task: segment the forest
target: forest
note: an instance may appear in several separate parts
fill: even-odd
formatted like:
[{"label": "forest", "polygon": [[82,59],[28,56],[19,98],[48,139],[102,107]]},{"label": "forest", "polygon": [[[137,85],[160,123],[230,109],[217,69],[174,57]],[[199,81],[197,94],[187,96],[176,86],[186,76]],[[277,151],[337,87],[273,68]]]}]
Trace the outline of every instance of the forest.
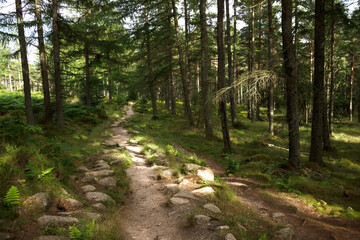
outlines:
[{"label": "forest", "polygon": [[150,239],[158,240],[217,239],[292,240],[309,239],[360,239],[360,0],[182,0],[0,0],[0,239],[49,240],[75,239],[81,240]]}]

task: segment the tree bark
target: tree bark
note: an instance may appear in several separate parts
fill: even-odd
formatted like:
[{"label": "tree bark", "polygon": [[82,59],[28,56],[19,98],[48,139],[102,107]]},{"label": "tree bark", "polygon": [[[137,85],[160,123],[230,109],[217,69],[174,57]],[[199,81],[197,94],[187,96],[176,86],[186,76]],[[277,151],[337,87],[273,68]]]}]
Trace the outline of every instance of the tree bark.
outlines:
[{"label": "tree bark", "polygon": [[[229,86],[232,86],[234,79],[233,72],[234,74],[231,48],[232,45],[231,43],[230,24],[230,13],[229,0],[226,0],[226,40],[227,44],[228,62],[228,74]],[[235,127],[238,125],[238,121],[236,113],[236,108],[235,99],[234,94],[235,96],[235,89],[231,88],[229,93],[230,107],[232,126]]]},{"label": "tree bark", "polygon": [[179,55],[179,60],[181,76],[182,83],[183,87],[184,105],[185,114],[187,117],[189,121],[190,126],[194,126],[194,122],[190,104],[189,91],[188,83],[187,74],[183,57],[183,52],[181,44],[181,40],[180,35],[178,23],[177,12],[175,1],[176,0],[172,0],[173,15],[175,27],[177,44]]},{"label": "tree bark", "polygon": [[64,121],[62,103],[62,90],[60,62],[60,46],[59,37],[58,8],[58,4],[57,0],[52,0],[53,14],[53,20],[52,24],[53,28],[53,45],[54,67],[54,76],[55,82],[56,104],[56,110],[57,122],[58,126],[64,126]]},{"label": "tree bark", "polygon": [[352,54],[351,71],[350,80],[350,84],[349,89],[350,87],[350,92],[349,109],[349,121],[352,122],[353,118],[353,87],[354,71],[354,58],[355,60],[354,54]]},{"label": "tree bark", "polygon": [[312,120],[311,143],[309,162],[315,162],[322,166],[324,165],[322,157],[323,145],[323,124],[324,88],[324,70],[325,56],[324,52],[325,40],[325,0],[315,0],[315,47],[314,72],[313,95],[313,109]]},{"label": "tree bark", "polygon": [[[251,16],[252,14],[251,21],[251,56],[250,65],[251,73],[253,72],[255,64],[255,13],[254,0],[252,0],[252,9]],[[250,87],[250,110],[251,122],[255,124],[255,89],[252,87]],[[251,81],[254,81],[255,80],[251,78],[250,83],[251,85]]]},{"label": "tree bark", "polygon": [[37,23],[38,40],[39,48],[40,61],[41,73],[42,83],[43,85],[44,101],[45,121],[47,122],[51,121],[51,108],[50,95],[49,88],[48,73],[47,69],[46,53],[43,34],[43,27],[41,13],[41,0],[35,0],[35,12]]},{"label": "tree bark", "polygon": [[[272,9],[272,0],[268,0],[268,52],[268,69],[270,72],[273,71],[273,55],[274,57],[273,48],[273,38],[274,30],[272,22],[273,18]],[[269,127],[269,131],[270,135],[274,136],[274,83],[272,78],[269,79],[268,102],[268,113]]]},{"label": "tree bark", "polygon": [[[334,100],[334,87],[335,73],[334,66],[335,56],[334,52],[335,48],[335,19],[336,18],[332,17],[330,30],[331,32],[331,47],[330,45],[331,51],[330,55],[331,61],[330,59],[331,76],[330,80],[329,105],[328,115],[329,129],[329,134],[333,134],[333,120]],[[332,0],[332,11],[334,11],[335,10],[334,5],[334,0]]]},{"label": "tree bark", "polygon": [[211,104],[210,97],[210,82],[208,76],[209,63],[208,50],[208,36],[207,32],[206,11],[206,0],[200,0],[200,17],[201,39],[201,86],[202,102],[203,112],[205,124],[205,134],[208,139],[214,138],[213,128],[212,121]]},{"label": "tree bark", "polygon": [[111,72],[111,67],[109,62],[108,65],[108,91],[109,97],[108,95],[109,101],[109,103],[112,103],[112,87],[113,83],[112,85]]},{"label": "tree bark", "polygon": [[287,119],[289,131],[289,164],[295,168],[301,168],[300,147],[299,122],[298,115],[298,93],[296,69],[296,59],[295,50],[293,42],[292,27],[292,0],[282,0],[282,30],[284,62],[285,74],[286,86],[287,108]]},{"label": "tree bark", "polygon": [[[218,90],[219,90],[225,87],[225,60],[224,37],[224,0],[217,0],[218,13],[217,22],[217,35],[218,57]],[[224,151],[231,151],[231,145],[229,132],[226,113],[226,107],[225,96],[221,96],[219,100],[219,112],[221,120],[223,140],[224,144]]]},{"label": "tree bark", "polygon": [[[24,25],[22,11],[22,7],[21,0],[15,0],[16,6],[17,25],[18,29],[18,36],[20,48],[21,58],[22,69],[24,85],[25,105],[26,114],[27,118],[27,123],[31,125],[35,124],[33,113],[31,98],[30,82],[29,73],[29,69],[27,55],[27,49],[26,45],[24,29]],[[11,79],[10,82],[11,84]]]},{"label": "tree bark", "polygon": [[156,87],[155,79],[153,79],[152,68],[152,58],[150,33],[149,18],[149,14],[148,7],[149,1],[146,1],[145,12],[145,25],[146,37],[147,57],[148,78],[149,90],[151,99],[153,114],[153,118],[156,118],[158,114],[157,106],[157,102]]}]

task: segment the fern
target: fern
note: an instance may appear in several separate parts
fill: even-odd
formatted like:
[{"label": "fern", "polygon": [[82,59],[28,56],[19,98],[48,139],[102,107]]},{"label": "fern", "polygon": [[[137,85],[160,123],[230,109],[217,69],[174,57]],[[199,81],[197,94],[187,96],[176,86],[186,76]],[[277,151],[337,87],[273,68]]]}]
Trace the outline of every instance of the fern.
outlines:
[{"label": "fern", "polygon": [[81,225],[78,227],[74,226],[70,226],[69,229],[69,235],[70,239],[75,240],[89,240],[93,238],[94,227],[95,223],[94,220],[88,225]]},{"label": "fern", "polygon": [[10,187],[12,188],[10,188],[5,196],[4,201],[5,205],[9,206],[15,206],[19,204],[20,204],[20,193],[17,187],[13,186]]},{"label": "fern", "polygon": [[38,175],[38,179],[41,180],[43,180],[45,176],[51,173],[54,168],[49,168],[43,171]]},{"label": "fern", "polygon": [[36,177],[37,175],[37,168],[35,164],[31,161],[29,161],[26,166],[25,169],[25,177],[28,179],[32,179]]}]

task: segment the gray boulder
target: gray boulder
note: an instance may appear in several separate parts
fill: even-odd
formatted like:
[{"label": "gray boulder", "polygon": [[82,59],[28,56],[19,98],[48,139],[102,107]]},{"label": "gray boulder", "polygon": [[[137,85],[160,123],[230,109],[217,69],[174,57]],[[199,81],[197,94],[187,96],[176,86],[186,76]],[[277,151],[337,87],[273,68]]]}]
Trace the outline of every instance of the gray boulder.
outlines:
[{"label": "gray boulder", "polygon": [[64,227],[74,225],[77,223],[78,223],[78,219],[73,217],[55,216],[46,215],[41,217],[37,220],[40,227],[50,226],[51,227]]},{"label": "gray boulder", "polygon": [[43,192],[39,192],[41,193],[36,193],[36,194],[30,197],[23,202],[24,207],[30,210],[39,211],[46,211],[50,208],[51,204],[51,200],[50,196],[47,193]]},{"label": "gray boulder", "polygon": [[98,181],[97,183],[103,186],[110,187],[115,187],[116,185],[116,181],[114,177],[108,177],[104,178]]},{"label": "gray boulder", "polygon": [[181,205],[189,203],[189,200],[184,198],[174,197],[173,196],[170,200],[170,202],[174,205]]},{"label": "gray boulder", "polygon": [[100,177],[106,177],[110,176],[114,174],[114,171],[112,170],[100,170],[98,171],[93,171],[87,172],[86,171],[85,176]]},{"label": "gray boulder", "polygon": [[114,200],[108,195],[104,193],[98,192],[89,192],[85,194],[86,198],[91,201],[100,202],[104,202],[109,201],[114,202]]},{"label": "gray boulder", "polygon": [[294,232],[289,228],[284,228],[282,229],[281,229],[276,232],[275,231],[275,235],[273,239],[276,240],[291,240],[293,236]]},{"label": "gray boulder", "polygon": [[221,213],[221,210],[215,205],[211,203],[207,203],[209,204],[206,204],[202,207],[204,208],[215,213]]},{"label": "gray boulder", "polygon": [[211,218],[209,216],[203,215],[195,215],[194,218],[197,224],[200,225],[205,224],[210,222]]},{"label": "gray boulder", "polygon": [[214,181],[214,175],[213,171],[209,168],[202,167],[195,170],[196,175],[202,180],[205,181]]},{"label": "gray boulder", "polygon": [[233,234],[229,233],[227,235],[226,233],[225,240],[236,240],[236,239]]},{"label": "gray boulder", "polygon": [[80,188],[83,190],[81,191],[86,192],[92,192],[96,190],[96,188],[94,186],[90,185],[86,185]]}]

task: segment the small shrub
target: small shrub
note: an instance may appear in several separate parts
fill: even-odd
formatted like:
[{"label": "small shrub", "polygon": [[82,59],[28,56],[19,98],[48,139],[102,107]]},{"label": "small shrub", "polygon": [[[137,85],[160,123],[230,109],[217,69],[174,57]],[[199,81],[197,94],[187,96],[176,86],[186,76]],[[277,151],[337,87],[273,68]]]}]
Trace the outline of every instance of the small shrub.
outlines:
[{"label": "small shrub", "polygon": [[94,219],[90,224],[86,225],[87,224],[81,224],[78,226],[70,226],[69,229],[69,235],[70,239],[75,240],[89,240],[93,239],[95,222],[94,223]]},{"label": "small shrub", "polygon": [[239,162],[233,159],[229,159],[231,160],[228,160],[226,169],[226,173],[237,173],[239,169]]}]

